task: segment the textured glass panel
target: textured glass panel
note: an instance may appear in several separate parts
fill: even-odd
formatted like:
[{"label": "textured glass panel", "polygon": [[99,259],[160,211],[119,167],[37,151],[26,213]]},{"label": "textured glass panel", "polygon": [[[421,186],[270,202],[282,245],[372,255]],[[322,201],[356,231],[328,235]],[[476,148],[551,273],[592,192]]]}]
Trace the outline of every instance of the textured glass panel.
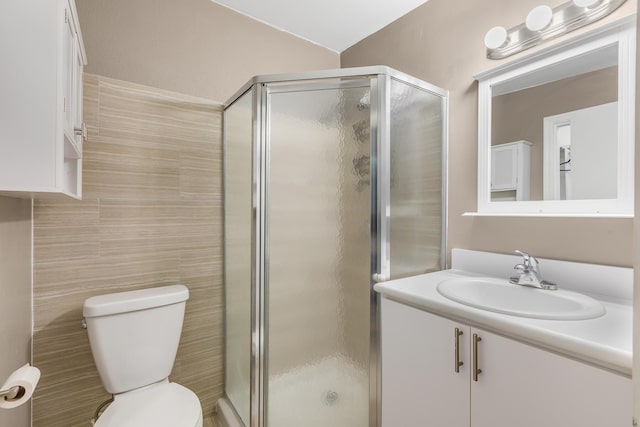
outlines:
[{"label": "textured glass panel", "polygon": [[270,159],[268,213],[268,353],[267,418],[269,427],[368,427],[369,413],[370,221],[370,154],[369,87],[276,93],[270,94]]},{"label": "textured glass panel", "polygon": [[442,152],[443,141],[442,99],[438,96],[392,79],[391,83],[390,118],[391,147],[390,228],[390,265],[392,278],[425,273],[441,269],[442,231]]},{"label": "textured glass panel", "polygon": [[225,164],[224,171],[225,193],[225,316],[226,338],[225,353],[225,389],[228,397],[245,424],[249,426],[250,406],[251,306],[251,266],[252,254],[251,250],[252,214],[252,90],[226,109],[224,114],[225,138],[224,142]]}]

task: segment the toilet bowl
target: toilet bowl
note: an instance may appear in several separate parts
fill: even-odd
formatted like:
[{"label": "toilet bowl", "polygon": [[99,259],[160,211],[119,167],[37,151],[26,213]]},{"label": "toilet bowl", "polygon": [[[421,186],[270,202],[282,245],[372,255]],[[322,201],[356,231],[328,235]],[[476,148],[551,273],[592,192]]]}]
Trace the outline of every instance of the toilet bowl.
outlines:
[{"label": "toilet bowl", "polygon": [[86,299],[83,310],[93,356],[105,389],[114,396],[114,400],[95,423],[95,427],[203,427],[202,410],[198,397],[190,390],[176,383],[169,382],[168,378],[173,366],[181,333],[186,301],[189,296],[188,289],[183,284],[164,287],[110,294],[93,297]]},{"label": "toilet bowl", "polygon": [[114,396],[114,401],[97,420],[94,427],[201,427],[203,423],[200,402],[195,394],[179,384],[165,381],[140,389]]}]

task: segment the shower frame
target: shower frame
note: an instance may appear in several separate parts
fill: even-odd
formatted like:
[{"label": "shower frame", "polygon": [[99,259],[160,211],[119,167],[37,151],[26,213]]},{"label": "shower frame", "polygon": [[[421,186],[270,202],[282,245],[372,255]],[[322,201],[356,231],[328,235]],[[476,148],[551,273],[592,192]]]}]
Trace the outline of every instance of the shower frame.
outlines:
[{"label": "shower frame", "polygon": [[[373,287],[378,282],[389,280],[391,275],[390,262],[390,187],[384,184],[390,183],[390,147],[391,141],[390,86],[393,79],[440,97],[442,112],[442,206],[440,264],[442,268],[446,268],[447,218],[448,115],[449,111],[448,91],[386,66],[369,66],[298,73],[255,76],[239,89],[224,105],[225,110],[254,87],[252,103],[252,147],[253,151],[252,178],[252,214],[251,251],[253,255],[251,269],[251,356],[250,391],[250,423],[247,427],[263,427],[267,426],[265,397],[267,384],[266,353],[266,334],[269,251],[267,245],[269,240],[268,226],[269,151],[269,117],[268,94],[283,91],[292,91],[295,83],[300,83],[294,90],[316,90],[321,88],[370,87],[371,202],[370,307],[369,374],[369,427],[380,427],[381,419],[380,307],[379,298]],[[288,84],[281,89],[270,84]],[[336,79],[346,79],[337,84]]]}]

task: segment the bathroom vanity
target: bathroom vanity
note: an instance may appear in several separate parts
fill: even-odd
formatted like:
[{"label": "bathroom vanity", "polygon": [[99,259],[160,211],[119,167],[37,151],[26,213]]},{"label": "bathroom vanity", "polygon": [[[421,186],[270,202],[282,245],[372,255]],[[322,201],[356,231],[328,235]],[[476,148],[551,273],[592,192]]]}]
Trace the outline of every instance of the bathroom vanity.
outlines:
[{"label": "bathroom vanity", "polygon": [[[376,289],[382,296],[382,426],[409,426],[426,425],[458,427],[557,426],[629,426],[632,418],[631,346],[632,336],[631,269],[545,260],[541,261],[544,275],[556,281],[560,290],[571,290],[602,305],[604,314],[584,314],[589,319],[557,320],[564,308],[550,310],[542,306],[537,318],[526,302],[510,314],[506,314],[457,302],[444,296],[441,283],[453,280],[462,282],[494,277],[505,281],[505,286],[521,287],[507,282],[512,266],[519,262],[519,257],[453,249],[453,269],[377,284]],[[527,288],[521,294],[552,293],[556,291]]]}]

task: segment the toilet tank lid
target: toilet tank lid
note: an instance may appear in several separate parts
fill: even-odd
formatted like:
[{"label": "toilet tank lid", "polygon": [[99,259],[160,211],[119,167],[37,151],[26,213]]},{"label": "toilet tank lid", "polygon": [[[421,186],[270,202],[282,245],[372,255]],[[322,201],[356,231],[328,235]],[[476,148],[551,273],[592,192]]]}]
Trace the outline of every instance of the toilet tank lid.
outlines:
[{"label": "toilet tank lid", "polygon": [[83,317],[96,317],[135,311],[141,310],[173,304],[185,301],[189,298],[189,292],[187,287],[183,285],[172,285],[168,286],[100,295],[88,298],[84,303],[83,312]]}]

